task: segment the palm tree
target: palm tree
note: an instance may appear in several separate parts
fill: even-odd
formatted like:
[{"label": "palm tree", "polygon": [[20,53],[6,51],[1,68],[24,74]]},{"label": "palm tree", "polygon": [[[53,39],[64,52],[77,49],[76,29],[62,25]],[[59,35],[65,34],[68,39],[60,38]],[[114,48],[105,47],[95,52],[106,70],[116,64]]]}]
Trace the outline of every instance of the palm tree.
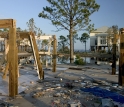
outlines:
[{"label": "palm tree", "polygon": [[80,38],[79,37],[80,42],[85,43],[85,53],[86,51],[86,43],[89,37],[90,36],[86,33],[83,33]]},{"label": "palm tree", "polygon": [[59,43],[58,41],[59,46],[62,46],[62,51],[64,51],[65,46],[68,45],[68,40],[65,36],[61,35],[59,38]]}]

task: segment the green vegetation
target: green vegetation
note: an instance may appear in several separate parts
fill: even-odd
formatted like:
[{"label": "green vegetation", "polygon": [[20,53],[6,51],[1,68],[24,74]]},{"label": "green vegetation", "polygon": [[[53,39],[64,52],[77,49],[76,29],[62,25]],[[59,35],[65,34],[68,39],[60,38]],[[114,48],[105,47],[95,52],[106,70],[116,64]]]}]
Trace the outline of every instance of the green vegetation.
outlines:
[{"label": "green vegetation", "polygon": [[99,53],[106,53],[106,50],[100,50]]},{"label": "green vegetation", "polygon": [[[108,48],[108,53],[111,53],[110,47],[114,48],[112,47],[114,46],[112,46],[114,42],[114,38],[113,40],[114,36],[114,35],[118,34],[118,26],[116,25],[111,26],[113,27],[109,27],[109,29],[107,31],[108,35],[107,36],[107,41],[106,39]],[[117,37],[116,39],[118,39]]]},{"label": "green vegetation", "polygon": [[76,58],[74,63],[78,65],[85,65],[85,63],[83,59],[78,55],[76,55]]},{"label": "green vegetation", "polygon": [[66,48],[68,45],[68,40],[65,36],[61,35],[61,37],[60,35],[58,39],[59,39],[58,45],[59,47],[58,48],[60,49],[58,50],[64,52]]},{"label": "green vegetation", "polygon": [[43,40],[42,41],[41,46],[42,44],[42,49],[39,51],[45,51],[43,52],[47,51],[46,48],[47,44],[48,46],[49,41],[45,39]]},{"label": "green vegetation", "polygon": [[98,11],[100,6],[97,4],[95,0],[47,0],[47,1],[49,4],[49,6],[43,7],[43,10],[38,16],[51,21],[53,25],[57,28],[57,31],[63,30],[67,30],[69,32],[70,40],[70,63],[73,63],[73,38],[74,34],[75,34],[79,31],[85,30],[89,31],[93,30],[94,26],[95,25],[90,23],[91,21],[89,17],[96,11]]},{"label": "green vegetation", "polygon": [[89,35],[87,33],[83,33],[80,38],[79,37],[80,42],[85,43],[85,53],[86,51],[86,43],[89,38]]}]

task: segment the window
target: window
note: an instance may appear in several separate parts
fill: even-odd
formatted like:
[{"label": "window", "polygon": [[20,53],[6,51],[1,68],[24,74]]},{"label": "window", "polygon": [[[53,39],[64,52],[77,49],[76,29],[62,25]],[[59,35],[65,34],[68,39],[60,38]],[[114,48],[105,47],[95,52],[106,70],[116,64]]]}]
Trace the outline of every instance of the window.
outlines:
[{"label": "window", "polygon": [[102,45],[102,40],[100,42]]},{"label": "window", "polygon": [[106,44],[106,40],[103,40],[103,44]]}]

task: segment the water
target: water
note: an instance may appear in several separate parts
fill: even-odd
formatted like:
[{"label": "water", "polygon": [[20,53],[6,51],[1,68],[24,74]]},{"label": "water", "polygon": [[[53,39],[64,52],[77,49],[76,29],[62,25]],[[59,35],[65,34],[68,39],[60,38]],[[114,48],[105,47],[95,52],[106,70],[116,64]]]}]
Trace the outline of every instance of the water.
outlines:
[{"label": "water", "polygon": [[[91,57],[93,58],[89,57],[81,57],[86,63],[91,64],[95,64],[97,61],[97,64],[106,65],[111,65],[112,64],[110,60],[110,59],[105,58],[107,59],[100,59],[96,57]],[[61,57],[57,57],[57,58],[56,61],[57,59],[57,64],[69,64],[70,62],[70,60],[69,56],[65,56]],[[52,57],[48,56],[42,56],[41,59],[44,64],[45,64],[46,60],[47,60],[48,63],[51,63],[52,59]],[[119,59],[117,59],[116,64],[117,65],[119,65]],[[76,58],[74,55],[74,60],[75,62],[75,58]]]},{"label": "water", "polygon": [[[105,58],[103,59],[95,57],[90,58],[92,57],[81,57],[85,62],[87,64],[96,64],[97,63],[99,65],[110,65],[111,67],[112,64],[110,60],[110,59]],[[57,64],[69,64],[70,63],[70,59],[69,56],[65,56],[61,57],[58,57],[56,58]],[[41,59],[42,64],[47,66],[48,64],[52,65],[52,56],[49,56],[45,55],[47,56],[41,56],[40,61]],[[22,59],[21,58],[20,63],[24,63],[25,64],[27,60],[28,62],[28,59],[29,59],[33,60],[30,62],[34,62],[34,60],[32,56],[31,58]],[[119,59],[117,59],[116,63],[117,67],[116,67],[118,70],[119,60]],[[76,58],[74,55],[74,60],[75,62],[75,58]]]}]

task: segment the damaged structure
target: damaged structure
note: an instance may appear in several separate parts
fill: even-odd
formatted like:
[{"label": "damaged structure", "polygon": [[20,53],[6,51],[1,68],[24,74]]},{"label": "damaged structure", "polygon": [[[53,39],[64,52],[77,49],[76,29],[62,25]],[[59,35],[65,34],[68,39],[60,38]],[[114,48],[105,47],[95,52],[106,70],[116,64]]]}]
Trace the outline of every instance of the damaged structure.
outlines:
[{"label": "damaged structure", "polygon": [[[44,79],[44,72],[42,68],[42,65],[40,61],[39,53],[36,42],[35,35],[33,32],[16,32],[16,21],[13,19],[1,19],[0,22],[0,29],[5,28],[9,29],[9,32],[5,32],[1,33],[3,32],[0,33],[0,37],[5,39],[5,50],[4,54],[6,61],[5,68],[3,76],[3,79],[6,78],[7,73],[9,72],[9,96],[11,97],[15,97],[18,93],[18,78],[19,74],[18,63],[18,45],[20,40],[21,38],[21,40],[25,38],[29,40],[33,51],[33,54],[35,61],[37,69],[37,71],[39,79]],[[56,52],[52,53],[56,56]],[[54,60],[54,62],[55,64],[52,64],[55,66],[56,64]],[[55,72],[55,67],[53,68],[54,70]],[[54,44],[56,44],[55,42]]]}]

